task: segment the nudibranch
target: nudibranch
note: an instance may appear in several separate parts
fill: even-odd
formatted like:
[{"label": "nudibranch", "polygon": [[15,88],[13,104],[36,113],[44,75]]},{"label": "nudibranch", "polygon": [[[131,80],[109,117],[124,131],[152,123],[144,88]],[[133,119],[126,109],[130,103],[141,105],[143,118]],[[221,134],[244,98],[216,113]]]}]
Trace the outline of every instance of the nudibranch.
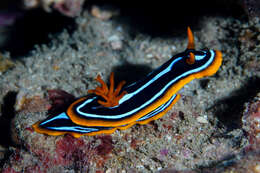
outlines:
[{"label": "nudibranch", "polygon": [[200,50],[195,50],[194,38],[192,32],[188,26],[187,32],[188,34],[188,45],[185,51],[174,56],[169,60],[158,68],[148,74],[147,76],[140,80],[124,87],[125,81],[120,82],[116,88],[114,88],[114,74],[111,73],[109,81],[110,83],[109,88],[99,75],[96,80],[102,85],[93,90],[89,90],[89,95],[82,97],[75,101],[68,107],[66,111],[54,116],[49,117],[42,121],[36,123],[32,126],[36,132],[51,135],[71,134],[75,137],[79,137],[83,135],[94,135],[104,133],[112,133],[117,129],[126,129],[136,124],[146,124],[163,116],[178,100],[180,96],[177,92],[186,84],[196,78],[201,78],[215,74],[221,65],[222,61],[222,56],[220,51],[216,50],[210,50],[206,49]]}]

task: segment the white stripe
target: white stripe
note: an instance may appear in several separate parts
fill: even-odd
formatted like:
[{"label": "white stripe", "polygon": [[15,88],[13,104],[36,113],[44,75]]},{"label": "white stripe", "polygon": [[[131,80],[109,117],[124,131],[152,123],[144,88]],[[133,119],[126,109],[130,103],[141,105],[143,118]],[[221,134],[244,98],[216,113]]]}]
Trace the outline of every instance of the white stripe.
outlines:
[{"label": "white stripe", "polygon": [[[198,72],[206,68],[213,62],[215,54],[213,50],[210,50],[211,54],[209,61],[202,66],[192,70],[188,71],[177,77],[170,82],[159,92],[149,100],[145,103],[143,104],[139,107],[123,114],[117,115],[101,115],[85,113],[79,110],[83,107],[89,102],[88,100],[86,101],[76,108],[76,111],[80,114],[84,116],[94,118],[113,119],[113,120],[118,119],[129,116],[130,115],[136,112],[137,112],[153,102],[159,97],[160,97],[162,93],[164,93],[167,88],[175,82],[181,78],[190,74]],[[127,99],[131,98],[133,96],[152,83],[153,82],[161,76],[167,72],[169,72],[174,64],[182,58],[178,58],[169,65],[165,70],[161,72],[157,75],[149,82],[139,89],[137,90],[138,92],[129,93],[131,94],[129,95]],[[122,102],[126,100],[125,98]]]}]

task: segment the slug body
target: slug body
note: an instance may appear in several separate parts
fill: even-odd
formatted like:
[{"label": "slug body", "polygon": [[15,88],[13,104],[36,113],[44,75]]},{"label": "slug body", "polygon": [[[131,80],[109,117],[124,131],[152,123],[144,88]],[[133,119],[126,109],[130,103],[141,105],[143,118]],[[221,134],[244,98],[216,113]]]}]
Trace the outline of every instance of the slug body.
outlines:
[{"label": "slug body", "polygon": [[188,28],[188,45],[185,51],[174,56],[164,64],[147,75],[147,76],[140,80],[127,86],[123,87],[124,82],[120,83],[114,91],[114,80],[113,73],[111,73],[110,80],[110,87],[108,87],[98,75],[97,80],[102,85],[93,90],[89,90],[90,95],[80,98],[71,104],[66,111],[58,115],[50,117],[41,122],[38,122],[32,126],[37,132],[52,135],[61,135],[67,133],[79,138],[82,135],[94,135],[102,133],[112,133],[117,129],[126,129],[135,124],[145,124],[162,116],[177,102],[180,97],[180,95],[176,93],[187,83],[196,78],[201,78],[206,76],[210,76],[216,73],[220,66],[222,61],[222,56],[220,51],[214,50],[195,50],[194,43],[194,39],[190,28]]}]

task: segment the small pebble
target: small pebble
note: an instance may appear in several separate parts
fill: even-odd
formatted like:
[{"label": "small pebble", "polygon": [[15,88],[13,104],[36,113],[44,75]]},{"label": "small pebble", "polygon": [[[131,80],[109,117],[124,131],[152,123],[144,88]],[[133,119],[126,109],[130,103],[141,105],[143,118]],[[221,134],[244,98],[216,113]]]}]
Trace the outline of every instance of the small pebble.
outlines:
[{"label": "small pebble", "polygon": [[33,8],[39,5],[40,2],[37,0],[24,0],[24,3],[23,1],[24,4],[23,5],[25,6],[23,7],[30,9],[28,8]]},{"label": "small pebble", "polygon": [[199,123],[206,124],[208,123],[207,117],[205,116],[200,116],[196,118]]},{"label": "small pebble", "polygon": [[109,173],[113,172],[112,171],[111,168],[109,168],[104,172]]},{"label": "small pebble", "polygon": [[172,51],[176,51],[177,50],[176,46],[172,45],[174,46],[171,46]]},{"label": "small pebble", "polygon": [[254,168],[255,173],[260,173],[260,165],[258,163]]},{"label": "small pebble", "polygon": [[22,108],[29,93],[30,92],[26,89],[20,89],[16,97],[16,101],[15,106],[14,105],[16,111],[20,111]]},{"label": "small pebble", "polygon": [[112,36],[108,38],[108,42],[109,41],[111,46],[113,50],[118,50],[122,49],[123,45],[122,40],[118,37],[120,36],[114,35],[112,35]]},{"label": "small pebble", "polygon": [[111,11],[101,9],[97,6],[93,6],[91,10],[91,14],[95,17],[102,20],[106,20],[110,19],[113,15],[113,12]]}]

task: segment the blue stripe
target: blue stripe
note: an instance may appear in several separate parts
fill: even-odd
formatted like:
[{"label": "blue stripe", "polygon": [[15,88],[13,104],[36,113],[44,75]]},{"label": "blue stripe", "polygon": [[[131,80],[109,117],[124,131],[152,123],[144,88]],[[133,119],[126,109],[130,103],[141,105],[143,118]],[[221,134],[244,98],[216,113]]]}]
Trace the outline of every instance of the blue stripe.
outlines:
[{"label": "blue stripe", "polygon": [[164,109],[168,107],[174,100],[176,98],[176,94],[174,95],[173,96],[169,101],[162,105],[158,107],[158,108],[142,117],[136,121],[142,121],[154,116],[154,115],[158,114],[163,111],[164,111]]},{"label": "blue stripe", "polygon": [[52,130],[64,132],[70,132],[83,133],[87,133],[99,131],[99,129],[92,128],[86,127],[85,128],[83,127],[75,126],[71,127],[69,126],[65,127],[67,126],[63,126],[61,127],[49,127],[46,129]]},{"label": "blue stripe", "polygon": [[[70,132],[83,133],[98,132],[96,131],[111,129],[110,127],[102,128],[104,127],[90,127],[80,126],[76,124],[73,123],[70,119],[65,112],[62,113],[50,119],[46,120],[39,124],[40,128],[42,128],[50,130],[65,132]],[[68,124],[70,125],[63,125],[58,123],[60,122],[57,121],[65,122]],[[49,125],[54,122],[58,124],[59,125],[52,126],[54,125]]]}]

